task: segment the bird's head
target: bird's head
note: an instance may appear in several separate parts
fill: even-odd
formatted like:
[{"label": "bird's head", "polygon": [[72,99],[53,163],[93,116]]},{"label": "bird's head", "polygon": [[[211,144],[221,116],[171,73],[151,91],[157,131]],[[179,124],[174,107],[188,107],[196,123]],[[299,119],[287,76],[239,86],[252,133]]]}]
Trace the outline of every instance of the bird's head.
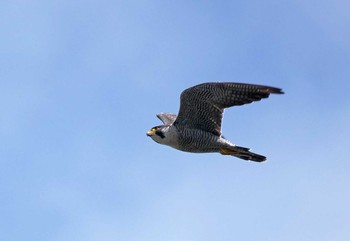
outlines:
[{"label": "bird's head", "polygon": [[155,141],[158,143],[162,144],[166,142],[166,138],[168,130],[169,130],[169,126],[167,125],[159,125],[161,126],[156,126],[150,129],[146,134],[146,135],[150,137]]}]

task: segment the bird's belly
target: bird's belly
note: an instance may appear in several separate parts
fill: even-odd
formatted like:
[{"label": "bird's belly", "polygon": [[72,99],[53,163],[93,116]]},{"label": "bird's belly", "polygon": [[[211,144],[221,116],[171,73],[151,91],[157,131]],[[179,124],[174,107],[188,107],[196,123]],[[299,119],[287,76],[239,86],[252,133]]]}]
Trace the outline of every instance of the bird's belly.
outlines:
[{"label": "bird's belly", "polygon": [[218,152],[220,147],[222,147],[222,143],[221,138],[209,132],[207,132],[199,130],[188,130],[183,133],[183,134],[179,139],[179,144],[177,147],[173,147],[182,151],[197,153],[214,152]]}]

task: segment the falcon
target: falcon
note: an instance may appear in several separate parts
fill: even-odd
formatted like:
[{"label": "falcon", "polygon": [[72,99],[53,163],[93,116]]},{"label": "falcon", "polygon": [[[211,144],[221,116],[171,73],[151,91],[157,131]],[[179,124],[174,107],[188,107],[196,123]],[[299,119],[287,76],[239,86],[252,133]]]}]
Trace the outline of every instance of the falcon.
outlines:
[{"label": "falcon", "polygon": [[164,124],[152,128],[147,132],[147,136],[151,137],[157,143],[169,146],[182,151],[196,153],[219,153],[223,155],[229,155],[237,157],[241,159],[258,162],[263,162],[267,160],[265,156],[250,152],[250,148],[238,146],[223,137],[221,130],[224,109],[234,106],[238,106],[251,103],[269,97],[270,94],[283,94],[284,92],[279,88],[261,85],[227,82],[213,82],[200,84],[189,88],[181,92],[180,103],[180,107],[178,115],[169,113],[160,113],[156,115]]}]

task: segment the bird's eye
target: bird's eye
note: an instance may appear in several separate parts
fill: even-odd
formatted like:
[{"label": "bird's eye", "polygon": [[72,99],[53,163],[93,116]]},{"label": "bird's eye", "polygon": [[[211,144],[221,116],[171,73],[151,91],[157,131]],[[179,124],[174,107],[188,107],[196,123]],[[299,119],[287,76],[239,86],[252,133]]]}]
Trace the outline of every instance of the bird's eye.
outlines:
[{"label": "bird's eye", "polygon": [[163,139],[165,136],[163,132],[159,130],[158,130],[154,133]]}]

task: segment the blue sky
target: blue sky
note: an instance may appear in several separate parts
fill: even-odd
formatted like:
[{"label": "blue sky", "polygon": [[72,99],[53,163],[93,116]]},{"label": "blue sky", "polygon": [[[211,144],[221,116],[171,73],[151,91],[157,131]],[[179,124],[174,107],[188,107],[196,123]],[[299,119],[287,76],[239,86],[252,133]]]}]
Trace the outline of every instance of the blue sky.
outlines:
[{"label": "blue sky", "polygon": [[[349,1],[330,1],[100,1],[4,1],[0,3],[0,226],[0,239],[10,241],[26,240],[45,241],[101,240],[160,241],[190,240],[293,241],[325,240],[341,241],[350,239],[349,145],[350,124],[350,56]],[[251,147],[253,151],[268,156],[269,162],[260,164],[217,154],[190,154],[159,145],[145,136],[146,130],[161,123],[154,115],[159,112],[178,112],[180,91],[196,84],[210,81],[226,81],[262,84],[283,88],[285,95],[275,96],[258,103],[229,109],[225,113],[223,131],[226,137],[238,145]]]}]

